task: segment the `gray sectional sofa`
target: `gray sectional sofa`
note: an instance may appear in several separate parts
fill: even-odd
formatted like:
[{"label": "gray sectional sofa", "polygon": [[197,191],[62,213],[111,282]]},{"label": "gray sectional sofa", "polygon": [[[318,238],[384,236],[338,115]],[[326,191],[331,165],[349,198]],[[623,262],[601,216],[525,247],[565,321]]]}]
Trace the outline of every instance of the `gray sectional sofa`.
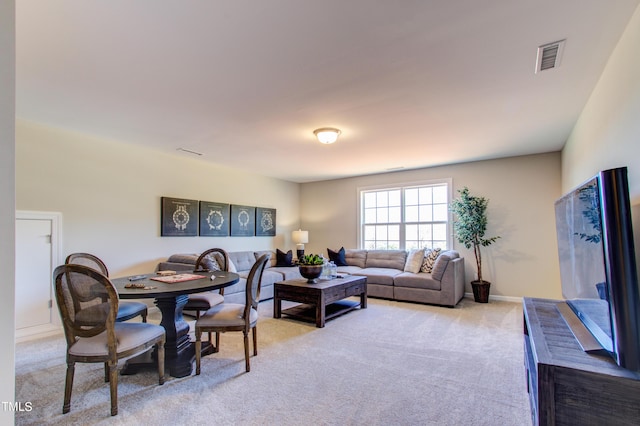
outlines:
[{"label": "gray sectional sofa", "polygon": [[405,272],[408,252],[401,250],[369,250],[347,249],[345,253],[345,259],[348,266],[338,266],[338,272],[366,276],[368,296],[404,301],[408,301],[454,307],[464,295],[465,279],[464,260],[457,251],[451,250],[441,252],[436,259],[431,273],[423,272]]},{"label": "gray sectional sofa", "polygon": [[[450,250],[441,252],[435,261],[432,272],[405,272],[408,254],[405,250],[369,250],[347,249],[345,253],[346,266],[338,266],[338,273],[367,276],[368,296],[404,301],[408,301],[454,307],[464,295],[465,279],[464,259],[460,257],[457,251]],[[241,251],[228,253],[232,265],[230,270],[239,273],[241,281],[225,289],[225,300],[235,303],[244,303],[244,291],[248,274],[256,259],[266,252],[272,255],[263,274],[261,300],[273,298],[273,283],[286,279],[302,278],[296,266],[288,267],[276,266],[276,252],[266,251]],[[199,254],[177,254],[169,257],[167,261],[159,263],[158,270],[192,271]]]}]

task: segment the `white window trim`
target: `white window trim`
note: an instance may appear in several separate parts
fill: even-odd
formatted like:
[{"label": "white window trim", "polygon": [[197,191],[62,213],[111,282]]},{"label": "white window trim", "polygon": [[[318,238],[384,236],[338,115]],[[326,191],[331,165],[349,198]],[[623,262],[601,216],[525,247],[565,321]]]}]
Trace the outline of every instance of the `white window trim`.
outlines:
[{"label": "white window trim", "polygon": [[[362,225],[364,218],[362,208],[362,191],[386,190],[401,189],[413,187],[434,185],[443,184],[447,184],[449,203],[453,200],[453,178],[444,178],[442,179],[436,179],[404,182],[356,187],[357,207],[357,215],[356,219],[357,225],[357,241],[358,249],[363,249],[363,244]],[[453,214],[448,209],[448,221],[449,227],[447,235],[446,243],[449,250],[453,249]]]}]

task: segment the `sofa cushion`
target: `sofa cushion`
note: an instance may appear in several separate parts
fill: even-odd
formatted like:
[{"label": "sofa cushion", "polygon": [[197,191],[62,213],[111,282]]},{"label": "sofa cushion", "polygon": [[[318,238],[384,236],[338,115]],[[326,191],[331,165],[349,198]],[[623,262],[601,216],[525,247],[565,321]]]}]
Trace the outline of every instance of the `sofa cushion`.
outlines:
[{"label": "sofa cushion", "polygon": [[426,249],[424,259],[421,267],[420,272],[431,273],[434,264],[441,251],[440,247],[433,249]]},{"label": "sofa cushion", "polygon": [[423,289],[436,290],[441,290],[441,281],[433,279],[432,274],[426,273],[411,273],[405,272],[400,274],[394,278],[394,283],[395,287],[399,287]]},{"label": "sofa cushion", "polygon": [[270,268],[269,271],[277,272],[283,276],[277,281],[285,280],[303,278],[300,274],[298,266],[286,267],[281,267],[275,266],[277,267]]},{"label": "sofa cushion", "polygon": [[356,274],[362,270],[363,268],[356,266],[340,266],[342,267],[337,267],[338,273],[341,274]]},{"label": "sofa cushion", "polygon": [[396,269],[402,271],[404,268],[406,262],[407,252],[403,250],[369,250],[366,255],[366,268],[385,268]]},{"label": "sofa cushion", "polygon": [[450,260],[460,257],[458,253],[454,251],[445,251],[440,254],[437,258],[433,266],[432,273],[432,278],[439,281],[443,279],[442,278]]},{"label": "sofa cushion", "polygon": [[367,284],[372,283],[370,284],[388,285],[390,286],[394,284],[394,277],[402,273],[403,273],[402,269],[382,268],[365,268],[353,273],[353,275],[366,276],[367,278]]},{"label": "sofa cushion", "polygon": [[230,252],[229,255],[230,260],[232,261],[238,271],[246,271],[250,270],[253,265],[256,261],[255,255],[253,251],[241,251],[237,252]]},{"label": "sofa cushion", "polygon": [[171,255],[168,259],[167,262],[176,263],[180,263],[196,265],[195,264],[199,255],[197,254],[173,254],[175,255]]},{"label": "sofa cushion", "polygon": [[293,255],[292,250],[287,251],[286,253],[278,249],[276,249],[276,267],[289,267],[294,266],[293,261]]},{"label": "sofa cushion", "polygon": [[352,249],[346,249],[345,252],[345,258],[348,266],[356,266],[361,268],[365,268],[366,264],[367,252],[366,250]]},{"label": "sofa cushion", "polygon": [[423,262],[425,250],[423,249],[412,249],[408,253],[404,268],[404,271],[407,272],[418,273],[420,270]]},{"label": "sofa cushion", "polygon": [[336,266],[348,266],[348,264],[346,260],[346,253],[344,247],[341,247],[338,251],[334,251],[328,248],[327,250],[330,261],[334,262]]}]

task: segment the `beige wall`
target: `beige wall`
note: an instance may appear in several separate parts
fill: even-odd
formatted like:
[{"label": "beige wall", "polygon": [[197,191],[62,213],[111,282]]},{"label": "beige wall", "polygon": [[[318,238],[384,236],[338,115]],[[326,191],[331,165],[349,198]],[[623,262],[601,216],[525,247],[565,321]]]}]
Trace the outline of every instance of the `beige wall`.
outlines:
[{"label": "beige wall", "polygon": [[[16,130],[17,147],[16,156],[16,208],[20,210],[61,212],[63,224],[63,255],[78,251],[94,252],[107,263],[113,276],[151,272],[158,262],[175,253],[197,253],[211,247],[222,247],[230,251],[293,247],[290,241],[291,231],[299,226],[299,184],[260,176],[210,164],[190,157],[167,153],[117,141],[110,141],[18,120]],[[160,196],[277,208],[277,237],[160,237]]]},{"label": "beige wall", "polygon": [[596,174],[600,170],[623,166],[627,166],[629,170],[630,191],[633,204],[640,204],[640,6],[636,11],[611,56],[599,81],[593,91],[562,153],[562,187],[564,193]]},{"label": "beige wall", "polygon": [[636,263],[640,266],[640,7],[638,7],[609,60],[602,75],[570,136],[562,154],[562,179],[563,193],[594,175],[600,170],[624,166],[628,167],[629,188],[632,207],[632,218],[636,251]]},{"label": "beige wall", "polygon": [[[15,330],[14,308],[15,282],[15,172],[14,156],[15,148],[15,35],[15,1],[0,1],[0,146],[2,154],[0,158],[0,194],[2,201],[0,208],[0,268],[3,272],[2,287],[2,296],[0,300],[0,331],[5,347],[0,353],[0,401],[13,402],[15,397],[15,349],[13,345]],[[0,406],[0,424],[7,425],[15,424],[13,412],[3,410]]]},{"label": "beige wall", "polygon": [[[489,222],[487,236],[501,235],[497,243],[483,250],[483,276],[492,282],[491,294],[498,296],[527,296],[561,298],[555,229],[554,202],[560,195],[560,153],[546,154],[478,162],[337,180],[302,184],[301,195],[301,221],[303,228],[308,229],[310,242],[306,246],[307,252],[326,252],[326,248],[357,248],[357,188],[376,185],[448,178],[453,178],[454,192],[467,185],[473,194],[484,196],[490,200],[488,212]],[[472,252],[455,242],[454,246],[466,259],[467,282],[475,278],[475,270]]]}]

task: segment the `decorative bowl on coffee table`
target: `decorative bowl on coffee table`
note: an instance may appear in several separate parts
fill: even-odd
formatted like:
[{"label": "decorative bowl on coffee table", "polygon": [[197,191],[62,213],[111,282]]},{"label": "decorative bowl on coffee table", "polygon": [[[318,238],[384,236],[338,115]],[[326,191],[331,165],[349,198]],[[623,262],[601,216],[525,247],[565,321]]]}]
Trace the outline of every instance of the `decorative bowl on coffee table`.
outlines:
[{"label": "decorative bowl on coffee table", "polygon": [[300,273],[303,277],[307,279],[307,283],[316,283],[318,278],[322,273],[323,269],[323,265],[299,265],[299,269]]}]

